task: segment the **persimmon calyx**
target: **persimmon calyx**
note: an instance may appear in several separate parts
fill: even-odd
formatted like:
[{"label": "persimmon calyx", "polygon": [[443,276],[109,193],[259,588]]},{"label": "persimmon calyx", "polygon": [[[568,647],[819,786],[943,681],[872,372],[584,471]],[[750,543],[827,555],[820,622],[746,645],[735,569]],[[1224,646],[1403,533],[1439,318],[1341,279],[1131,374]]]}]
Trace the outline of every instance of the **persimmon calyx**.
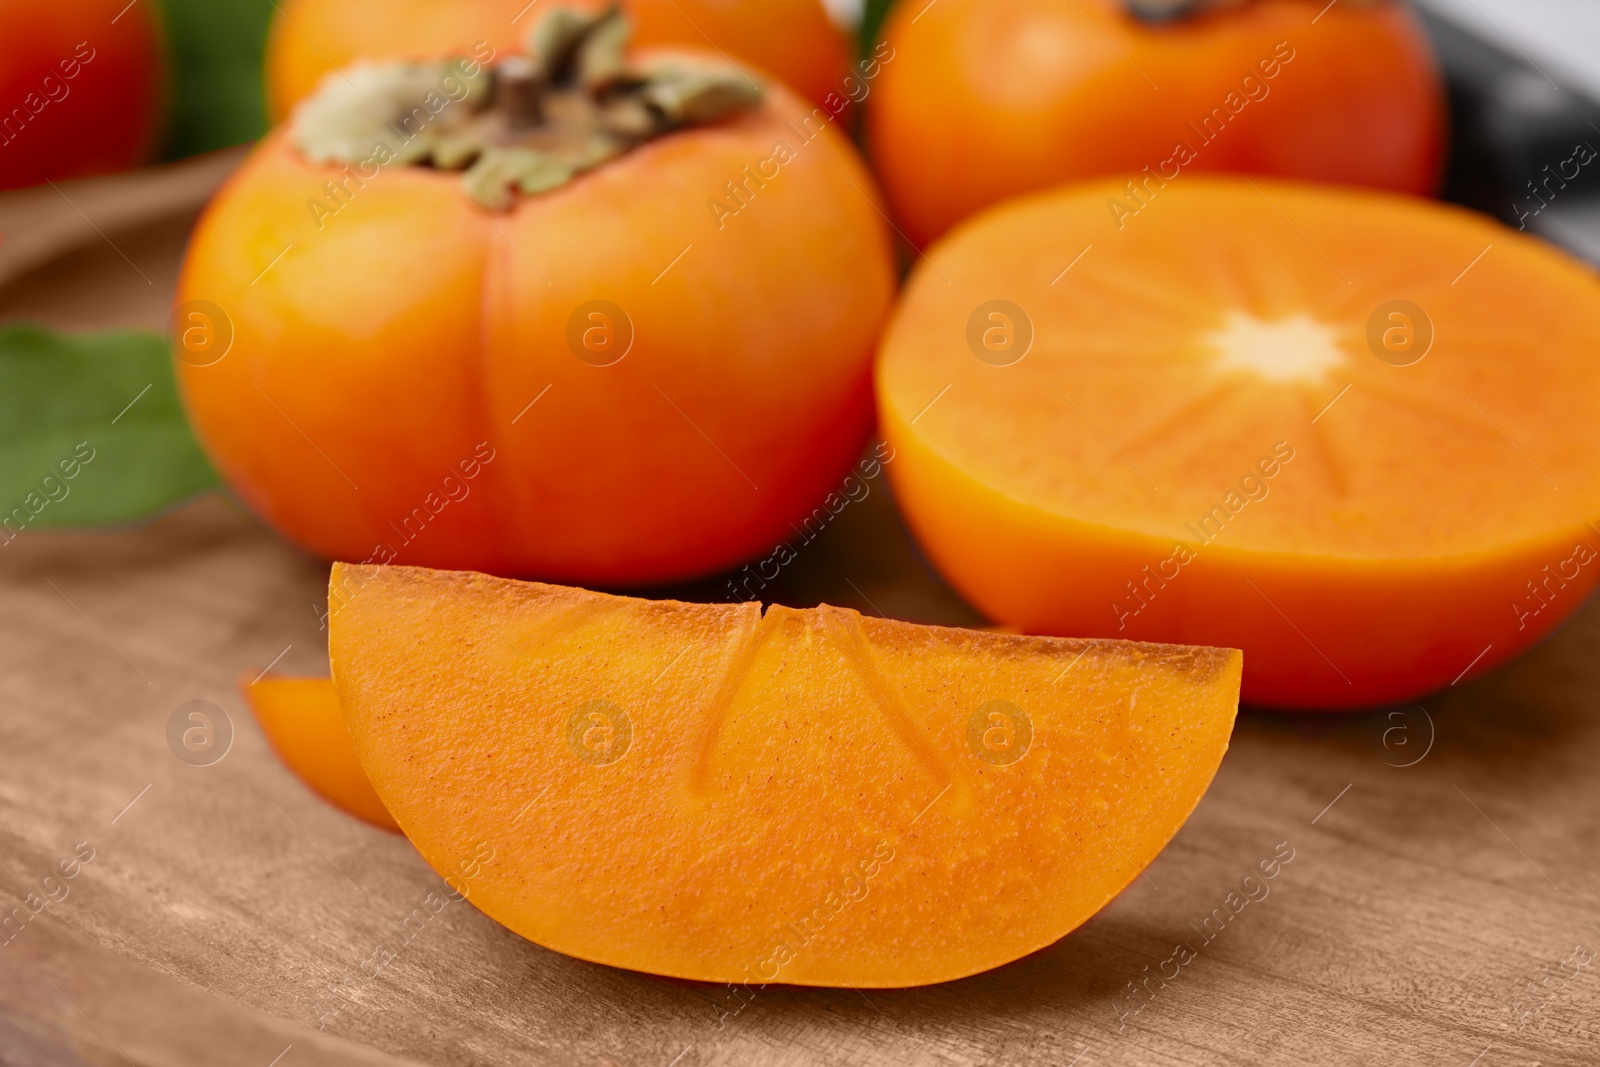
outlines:
[{"label": "persimmon calyx", "polygon": [[[1159,23],[1174,21],[1199,15],[1203,13],[1243,6],[1252,0],[1121,0],[1129,13],[1142,21]],[[1361,6],[1384,2],[1384,0],[1345,0],[1349,6]]]},{"label": "persimmon calyx", "polygon": [[491,209],[508,210],[518,192],[532,196],[563,186],[575,176],[675,130],[710,124],[761,103],[764,89],[739,69],[678,59],[638,67],[630,63],[626,50],[631,26],[616,6],[595,15],[559,7],[543,18],[528,37],[525,53],[509,56],[491,70],[461,57],[438,62],[366,62],[332,76],[295,111],[290,132],[292,143],[313,163],[384,165],[399,163],[463,172],[462,187],[469,197]]}]

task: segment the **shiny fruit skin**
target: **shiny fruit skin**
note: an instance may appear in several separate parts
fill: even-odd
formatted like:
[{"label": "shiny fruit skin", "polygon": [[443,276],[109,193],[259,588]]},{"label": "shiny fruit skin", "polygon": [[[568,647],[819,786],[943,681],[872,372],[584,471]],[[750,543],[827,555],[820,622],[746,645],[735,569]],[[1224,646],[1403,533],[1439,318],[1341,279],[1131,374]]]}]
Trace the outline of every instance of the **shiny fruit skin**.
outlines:
[{"label": "shiny fruit skin", "polygon": [[[812,107],[773,85],[760,109],[718,126],[672,134],[501,214],[481,209],[458,189],[459,176],[413,167],[386,167],[360,185],[334,168],[308,165],[281,135],[267,140],[219,195],[198,227],[180,283],[179,302],[207,300],[233,341],[225,356],[205,367],[180,358],[178,372],[195,427],[214,462],[244,500],[290,539],[325,558],[415,563],[610,585],[664,582],[710,573],[768,550],[846,475],[871,426],[870,360],[894,290],[893,260],[870,177],[839,130],[821,124],[806,142],[796,134]],[[587,318],[591,301],[611,301],[631,322],[632,344],[614,364],[578,352],[590,339],[625,341],[626,323]],[[310,202],[332,205],[326,182],[346,182],[337,213],[313,213]],[[794,149],[787,163],[768,165],[777,141]],[[726,186],[737,179],[746,193],[736,212]]]},{"label": "shiny fruit skin", "polygon": [[1434,191],[1442,161],[1444,101],[1430,52],[1416,19],[1400,3],[1338,4],[1326,9],[1310,0],[1259,0],[1238,9],[1162,26],[1145,25],[1124,13],[1119,0],[941,0],[936,5],[899,4],[885,33],[894,52],[867,106],[870,151],[902,230],[921,248],[978,209],[1023,193],[1106,174],[1124,176],[1153,191],[1193,170],[1242,172],[1366,186],[1422,195]]}]

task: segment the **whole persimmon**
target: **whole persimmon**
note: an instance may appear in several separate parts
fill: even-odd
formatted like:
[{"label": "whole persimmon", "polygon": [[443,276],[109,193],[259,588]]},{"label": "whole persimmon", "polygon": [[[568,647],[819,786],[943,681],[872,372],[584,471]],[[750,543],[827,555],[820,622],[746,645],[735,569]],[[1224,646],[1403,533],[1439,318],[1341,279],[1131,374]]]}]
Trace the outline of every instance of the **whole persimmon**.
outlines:
[{"label": "whole persimmon", "polygon": [[[269,108],[275,120],[286,118],[295,103],[309,95],[324,76],[361,58],[409,57],[429,58],[486,44],[500,53],[518,49],[541,8],[518,0],[282,0],[271,31],[266,62]],[[622,7],[636,28],[638,44],[719,50],[728,58],[754,64],[817,103],[827,103],[830,94],[842,96],[849,51],[845,35],[831,22],[820,0],[626,0]],[[608,0],[566,0],[589,11],[599,11]]]},{"label": "whole persimmon", "polygon": [[149,158],[160,134],[165,93],[165,61],[158,17],[151,3],[128,5],[126,0],[77,0],[69,4],[45,4],[0,0],[0,190],[125,169]]},{"label": "whole persimmon", "polygon": [[532,52],[487,69],[476,61],[366,65],[335,79],[297,111],[294,127],[269,137],[218,196],[197,228],[182,275],[173,325],[181,384],[201,442],[243,499],[289,538],[324,557],[428,564],[607,585],[664,582],[712,572],[767,549],[843,477],[864,446],[871,422],[870,360],[895,287],[892,254],[871,178],[844,135],[781,85],[762,86],[715,56],[649,53],[636,64],[623,58],[624,22],[559,10],[540,26]]},{"label": "whole persimmon", "polygon": [[1013,196],[1071,181],[1107,175],[1126,177],[1143,196],[1191,171],[1247,172],[1424,194],[1434,191],[1443,155],[1443,95],[1428,46],[1415,17],[1398,0],[1245,0],[1227,5],[1135,0],[942,0],[938,4],[900,3],[891,16],[885,35],[896,59],[885,66],[868,109],[869,148],[899,223],[913,243],[923,246],[975,211]]}]

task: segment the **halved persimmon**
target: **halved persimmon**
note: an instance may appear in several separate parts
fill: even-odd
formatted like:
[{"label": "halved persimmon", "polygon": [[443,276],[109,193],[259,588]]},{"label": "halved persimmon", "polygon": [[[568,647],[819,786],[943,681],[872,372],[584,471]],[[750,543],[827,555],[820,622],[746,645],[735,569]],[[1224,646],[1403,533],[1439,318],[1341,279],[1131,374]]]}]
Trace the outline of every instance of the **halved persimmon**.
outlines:
[{"label": "halved persimmon", "polygon": [[475,905],[519,934],[571,956],[657,974],[720,982],[891,987],[938,982],[992,968],[1056,941],[1102,907],[1160,852],[1202,796],[1226,750],[1236,709],[1240,655],[1226,650],[1005,636],[862,617],[853,611],[649,601],[457,572],[335,565],[330,592],[332,670],[358,755],[383,802],[434,869],[461,880]]},{"label": "halved persimmon", "polygon": [[334,686],[330,678],[296,677],[269,674],[258,678],[240,677],[240,690],[276,754],[301,781],[325,800],[349,814],[380,828],[398,831],[398,826],[376,795],[355,754]]},{"label": "halved persimmon", "polygon": [[911,526],[937,567],[977,608],[1024,631],[1225,645],[1245,650],[1244,699],[1287,707],[1357,707],[1416,697],[1508,660],[1576,609],[1600,579],[1600,447],[1600,286],[1590,269],[1549,247],[1468,211],[1382,193],[1191,175],[1132,199],[1120,181],[1083,185],[1011,203],[976,218],[934,248],[911,284],[885,338],[877,371],[881,424],[898,457],[890,473]]},{"label": "halved persimmon", "polygon": [[[323,78],[359,60],[397,57],[426,59],[471,50],[482,44],[499,53],[514,52],[550,4],[534,5],[525,0],[285,0],[277,5],[266,58],[268,104],[275,122],[287,118],[295,103],[309,95]],[[844,33],[831,22],[821,0],[626,0],[621,5],[636,27],[641,45],[716,49],[768,72],[819,105],[845,107],[848,46]],[[596,11],[611,0],[560,0],[564,4]]]},{"label": "halved persimmon", "polygon": [[[1112,173],[1144,185],[1202,171],[1243,172],[1362,185],[1423,195],[1437,187],[1444,137],[1444,94],[1417,17],[1400,0],[1249,0],[1240,4],[1135,0],[943,0],[898,4],[885,31],[892,55],[867,106],[870,151],[901,226],[913,241],[924,246],[962,219],[1005,198]],[[1165,20],[1138,17],[1139,9],[1177,14]]]}]

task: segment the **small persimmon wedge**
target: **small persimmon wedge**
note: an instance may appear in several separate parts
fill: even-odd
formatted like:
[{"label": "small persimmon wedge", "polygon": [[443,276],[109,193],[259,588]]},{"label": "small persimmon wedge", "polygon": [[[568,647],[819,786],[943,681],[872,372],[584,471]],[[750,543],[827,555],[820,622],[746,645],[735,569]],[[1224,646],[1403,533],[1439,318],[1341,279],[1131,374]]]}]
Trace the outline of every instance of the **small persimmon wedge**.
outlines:
[{"label": "small persimmon wedge", "polygon": [[346,813],[381,828],[398,831],[398,826],[374,791],[356,756],[331,678],[295,677],[269,674],[252,680],[241,678],[240,689],[271,746],[283,763],[311,790]]},{"label": "small persimmon wedge", "polygon": [[1237,705],[1241,654],[1228,650],[999,635],[868,618],[845,609],[649,601],[468,573],[335,564],[330,597],[332,671],[356,751],[380,798],[425,859],[490,916],[533,942],[582,959],[671,977],[728,982],[897,988],[950,980],[998,966],[1054,942],[1098,911],[1154,859],[1201,799],[1226,750]]},{"label": "small persimmon wedge", "polygon": [[880,349],[877,381],[881,426],[898,459],[888,470],[911,527],[941,573],[992,620],[1031,632],[1241,647],[1245,654],[1244,700],[1289,708],[1357,708],[1416,698],[1502,663],[1550,632],[1600,583],[1600,284],[1589,266],[1477,214],[1411,198],[1332,186],[1187,175],[1134,199],[1120,180],[1084,184],[1012,202],[975,218],[934,247],[910,284]]}]

